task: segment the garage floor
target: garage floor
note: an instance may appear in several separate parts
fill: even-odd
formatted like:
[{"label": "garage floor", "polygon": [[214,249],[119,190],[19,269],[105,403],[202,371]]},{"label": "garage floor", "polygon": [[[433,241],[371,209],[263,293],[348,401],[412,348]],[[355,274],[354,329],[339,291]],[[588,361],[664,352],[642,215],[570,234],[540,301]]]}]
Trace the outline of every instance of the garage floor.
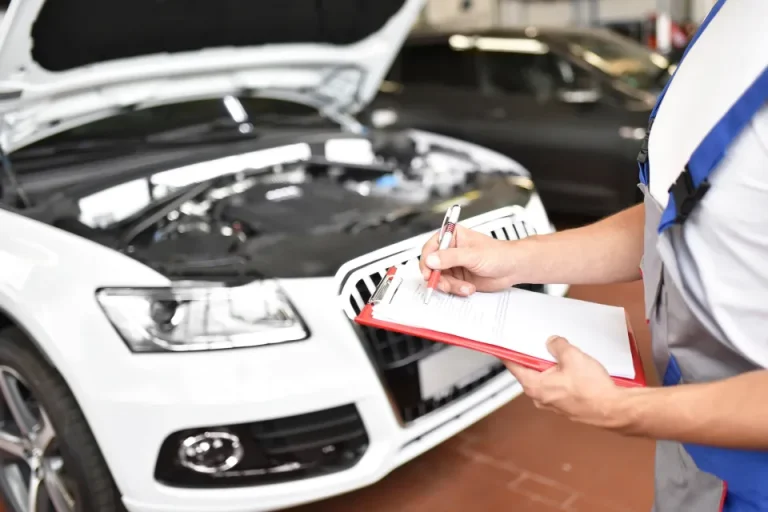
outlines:
[{"label": "garage floor", "polygon": [[[628,438],[570,422],[553,414],[537,410],[526,397],[520,397],[464,432],[395,471],[383,480],[368,488],[325,501],[293,509],[292,512],[461,512],[474,509],[490,512],[539,512],[562,511],[619,512],[647,512],[651,509],[652,487],[653,443],[647,440]],[[625,307],[629,312],[646,367],[650,367],[649,334],[644,320],[641,283],[608,286],[572,287],[571,297]]]}]

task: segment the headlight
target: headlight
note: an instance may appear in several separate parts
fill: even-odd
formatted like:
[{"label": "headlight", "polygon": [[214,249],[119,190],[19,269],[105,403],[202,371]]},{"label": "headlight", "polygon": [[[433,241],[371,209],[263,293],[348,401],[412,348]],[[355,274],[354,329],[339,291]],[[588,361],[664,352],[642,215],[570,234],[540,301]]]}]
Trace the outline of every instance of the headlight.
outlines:
[{"label": "headlight", "polygon": [[179,283],[170,288],[151,288],[144,289],[122,288],[103,289],[97,292],[97,299],[111,322],[133,352],[193,351],[210,350],[267,345],[304,339],[309,333],[275,281],[258,281],[246,285],[233,287],[215,283]]}]

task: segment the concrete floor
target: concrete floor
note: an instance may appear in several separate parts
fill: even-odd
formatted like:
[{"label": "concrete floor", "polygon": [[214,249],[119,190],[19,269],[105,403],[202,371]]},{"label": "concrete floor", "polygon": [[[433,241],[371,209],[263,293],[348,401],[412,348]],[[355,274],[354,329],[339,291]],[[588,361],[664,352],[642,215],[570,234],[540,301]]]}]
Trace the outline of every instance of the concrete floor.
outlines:
[{"label": "concrete floor", "polygon": [[[554,414],[537,410],[526,397],[520,397],[462,433],[395,471],[373,486],[325,501],[292,509],[292,512],[463,512],[473,509],[489,512],[549,512],[554,511],[625,512],[647,512],[651,509],[652,492],[653,442],[646,440],[628,438],[570,422]],[[629,284],[572,288],[571,297],[626,307],[636,334],[646,368],[651,368],[649,335],[644,318],[641,286],[640,282]],[[655,375],[648,376],[655,383]]]}]

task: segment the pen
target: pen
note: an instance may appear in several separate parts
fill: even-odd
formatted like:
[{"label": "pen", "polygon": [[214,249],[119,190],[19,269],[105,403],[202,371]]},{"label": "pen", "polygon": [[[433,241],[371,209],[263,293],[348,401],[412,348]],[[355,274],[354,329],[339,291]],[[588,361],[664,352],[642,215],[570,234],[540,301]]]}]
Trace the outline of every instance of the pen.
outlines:
[{"label": "pen", "polygon": [[[459,219],[461,208],[459,205],[452,205],[447,211],[442,224],[438,241],[438,250],[444,250],[449,248],[456,225]],[[441,270],[432,270],[428,280],[425,300],[425,304],[429,303],[432,295],[440,280]]]}]

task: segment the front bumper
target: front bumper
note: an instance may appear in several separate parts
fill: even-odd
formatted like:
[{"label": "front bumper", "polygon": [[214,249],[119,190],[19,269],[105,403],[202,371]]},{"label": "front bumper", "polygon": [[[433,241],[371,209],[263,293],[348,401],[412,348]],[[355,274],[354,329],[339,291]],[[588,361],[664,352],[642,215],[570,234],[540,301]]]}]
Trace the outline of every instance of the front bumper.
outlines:
[{"label": "front bumper", "polygon": [[[504,374],[464,401],[437,413],[424,422],[406,429],[401,428],[394,419],[386,399],[380,393],[357,397],[355,403],[363,419],[370,441],[370,446],[360,462],[349,470],[325,476],[266,486],[208,490],[170,488],[151,481],[151,463],[139,468],[135,461],[131,463],[136,473],[131,484],[137,492],[124,495],[124,503],[130,512],[236,512],[253,512],[279,509],[340,494],[372,484],[387,475],[390,471],[459,432],[517,396],[521,391],[519,386],[509,375]],[[264,417],[266,408],[250,403],[249,410],[243,410],[243,417],[254,418]],[[325,398],[326,403],[335,405],[342,401]],[[312,409],[296,407],[296,411],[314,410],[319,404],[313,404]],[[206,416],[205,421],[210,422],[212,418]]]},{"label": "front bumper", "polygon": [[[102,385],[95,400],[88,400],[88,409],[99,413],[90,423],[130,512],[252,512],[278,509],[346,492],[375,482],[400,465],[450,437],[514,398],[522,391],[508,372],[496,377],[470,395],[406,427],[401,426],[381,384],[351,324],[341,316],[330,293],[332,285],[327,278],[283,283],[313,332],[310,340],[268,347],[211,353],[134,356],[136,364],[130,376],[126,373]],[[196,489],[168,487],[154,480],[154,471],[160,446],[169,434],[187,428],[235,424],[289,416],[346,405],[355,404],[368,434],[369,446],[361,460],[349,470],[320,477],[269,485],[222,489]]]},{"label": "front bumper", "polygon": [[[338,287],[334,278],[283,280],[282,285],[311,331],[309,340],[257,348],[203,353],[130,355],[110,368],[113,378],[79,398],[129,512],[253,512],[279,509],[347,492],[376,482],[401,465],[471,425],[521,393],[520,386],[507,371],[500,374],[463,397],[408,424],[401,423],[387,391],[351,321],[339,311]],[[356,407],[368,436],[368,447],[361,459],[350,469],[327,475],[281,483],[245,487],[209,489],[172,487],[155,481],[154,472],[160,446],[169,435],[182,429],[253,422],[297,415],[351,404]],[[552,229],[536,195],[525,211],[541,233]],[[565,294],[565,287],[550,286],[546,293]]]}]

